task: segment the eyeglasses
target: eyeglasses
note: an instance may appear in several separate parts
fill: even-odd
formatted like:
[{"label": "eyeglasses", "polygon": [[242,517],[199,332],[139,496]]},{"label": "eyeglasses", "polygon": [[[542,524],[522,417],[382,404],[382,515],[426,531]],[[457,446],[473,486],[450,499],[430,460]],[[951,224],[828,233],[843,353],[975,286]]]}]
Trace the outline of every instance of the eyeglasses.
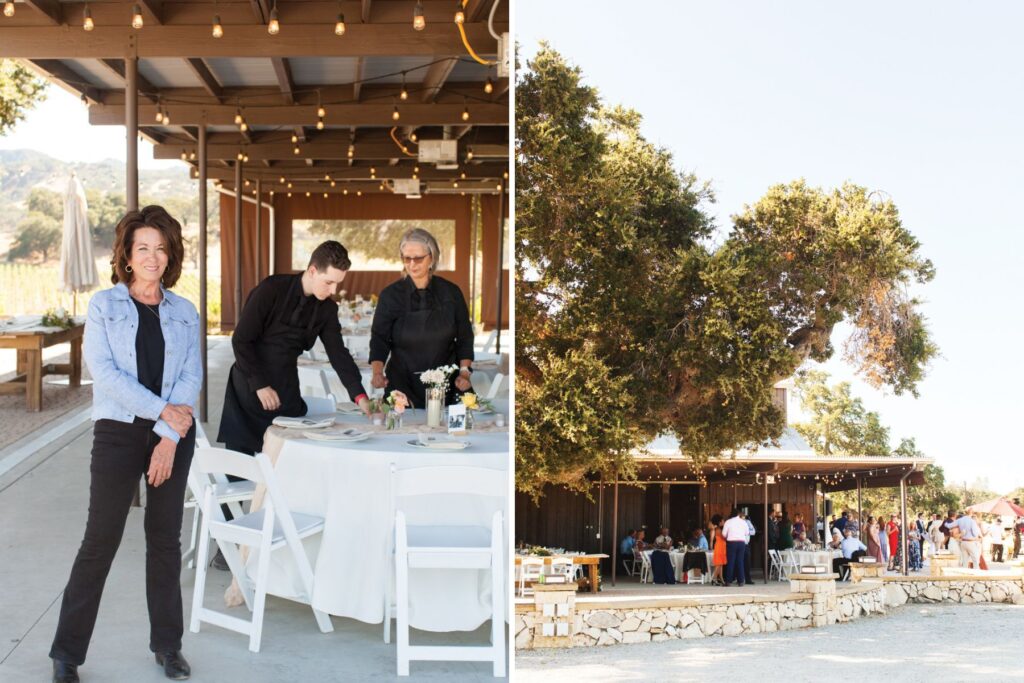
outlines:
[{"label": "eyeglasses", "polygon": [[421,256],[403,256],[402,261],[406,264],[418,264],[422,263],[425,259],[429,258],[430,254],[426,254]]}]

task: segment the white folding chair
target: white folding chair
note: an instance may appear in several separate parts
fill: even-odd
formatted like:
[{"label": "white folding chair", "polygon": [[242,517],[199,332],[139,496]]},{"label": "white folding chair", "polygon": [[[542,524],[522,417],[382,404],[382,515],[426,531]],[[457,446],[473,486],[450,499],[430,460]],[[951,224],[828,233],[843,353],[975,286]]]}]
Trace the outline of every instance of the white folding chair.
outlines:
[{"label": "white folding chair", "polygon": [[484,343],[481,346],[479,350],[486,353],[492,352],[496,345],[497,333],[497,329],[491,331]]},{"label": "white folding chair", "polygon": [[[312,603],[313,571],[300,540],[323,531],[324,518],[298,513],[291,513],[277,482],[269,459],[263,452],[252,456],[217,448],[203,448],[196,451],[197,472],[207,475],[233,475],[266,487],[267,494],[262,509],[226,522],[215,499],[213,486],[205,485],[201,500],[203,515],[190,626],[190,632],[199,633],[201,621],[214,624],[249,636],[249,651],[259,652],[269,575],[271,551],[287,546],[298,569],[303,591],[297,600]],[[210,542],[210,538],[224,543],[221,547],[228,564],[252,613],[252,620],[248,621],[203,607]],[[250,580],[238,549],[241,545],[259,549],[258,567],[255,583]],[[328,615],[314,608],[313,612],[321,632],[330,632],[334,629]]]},{"label": "white folding chair", "polygon": [[313,416],[322,415],[331,415],[337,412],[337,402],[332,394],[328,394],[326,397],[302,395],[302,399],[307,404],[307,415]]},{"label": "white folding chair", "polygon": [[634,554],[630,557],[623,557],[622,561],[626,572],[630,576],[634,576],[637,572],[637,565],[642,563]]},{"label": "white folding chair", "polygon": [[[200,518],[202,513],[201,501],[206,487],[212,487],[212,496],[220,514],[220,505],[226,505],[235,519],[244,515],[242,503],[251,501],[254,495],[256,483],[246,480],[231,482],[222,474],[206,475],[197,470],[196,458],[193,457],[188,477],[186,500],[184,504],[185,509],[194,509],[189,547],[182,555],[182,560],[189,569],[194,568]],[[210,444],[204,433],[200,439],[198,422],[196,444],[197,448],[211,448]]]},{"label": "white folding chair", "polygon": [[473,371],[471,375],[471,384],[474,392],[479,396],[487,397],[487,396],[492,384],[492,379],[490,375],[481,371]]},{"label": "white folding chair", "polygon": [[795,574],[800,572],[800,565],[794,552],[792,549],[781,551],[783,573],[785,580],[789,578],[791,574]]},{"label": "white folding chair", "polygon": [[[481,467],[439,466],[398,470],[392,465],[392,499],[394,503],[394,530],[395,596],[397,619],[397,667],[399,676],[409,676],[411,661],[491,661],[494,677],[505,676],[503,513],[499,508],[492,516],[490,528],[465,524],[425,525],[408,524],[403,502],[410,498],[427,495],[478,496],[502,499],[506,496],[506,475],[503,471]],[[491,623],[490,644],[485,646],[412,646],[409,642],[410,616],[409,593],[409,570],[440,568],[489,570],[491,574]],[[391,596],[386,588],[384,611],[385,643],[390,641]]]},{"label": "white folding chair", "polygon": [[775,576],[776,580],[782,581],[782,567],[783,563],[778,550],[774,549],[769,549],[770,562],[769,573],[769,580],[771,580],[773,575]]},{"label": "white folding chair", "polygon": [[498,397],[499,395],[508,393],[508,377],[500,373],[496,373],[489,387],[487,392],[484,396],[484,400],[492,400]]},{"label": "white folding chair", "polygon": [[325,397],[331,394],[331,388],[324,371],[318,368],[299,365],[297,369],[300,392],[303,396]]},{"label": "white folding chair", "polygon": [[370,347],[370,336],[366,334],[357,334],[344,337],[345,345],[354,359],[368,359]]},{"label": "white folding chair", "polygon": [[[529,594],[533,594],[532,585],[540,581],[540,577],[544,570],[544,563],[543,559],[535,557],[523,557],[519,567],[518,582],[518,593],[520,597],[524,597]],[[528,581],[531,585],[527,586]]]},{"label": "white folding chair", "polygon": [[641,583],[646,583],[652,580],[652,572],[650,556],[647,552],[639,552],[639,558],[642,563],[640,575]]}]

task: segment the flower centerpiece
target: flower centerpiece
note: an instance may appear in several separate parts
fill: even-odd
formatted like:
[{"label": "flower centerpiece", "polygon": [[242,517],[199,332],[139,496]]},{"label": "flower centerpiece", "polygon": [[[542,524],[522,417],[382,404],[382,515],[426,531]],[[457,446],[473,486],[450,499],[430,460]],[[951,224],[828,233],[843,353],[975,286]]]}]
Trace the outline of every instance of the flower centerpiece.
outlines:
[{"label": "flower centerpiece", "polygon": [[409,406],[409,401],[407,397],[403,392],[395,390],[390,393],[385,402],[389,409],[387,415],[387,419],[386,426],[388,430],[398,429],[402,427],[402,417],[405,411]]},{"label": "flower centerpiece", "polygon": [[44,327],[55,327],[66,330],[71,328],[74,324],[71,318],[63,307],[55,309],[48,309],[42,317],[41,324]]},{"label": "flower centerpiece", "polygon": [[481,403],[476,394],[472,392],[468,392],[461,395],[460,400],[462,404],[466,407],[466,429],[472,429],[474,424],[474,415],[473,411],[478,409],[481,407]]},{"label": "flower centerpiece", "polygon": [[369,414],[372,419],[377,420],[375,419],[383,420],[385,411],[386,402],[384,398],[381,397],[369,398]]},{"label": "flower centerpiece", "polygon": [[448,386],[450,376],[459,370],[456,365],[451,364],[424,371],[420,373],[421,382],[426,386],[427,422],[427,427],[439,427],[441,423],[441,412]]}]

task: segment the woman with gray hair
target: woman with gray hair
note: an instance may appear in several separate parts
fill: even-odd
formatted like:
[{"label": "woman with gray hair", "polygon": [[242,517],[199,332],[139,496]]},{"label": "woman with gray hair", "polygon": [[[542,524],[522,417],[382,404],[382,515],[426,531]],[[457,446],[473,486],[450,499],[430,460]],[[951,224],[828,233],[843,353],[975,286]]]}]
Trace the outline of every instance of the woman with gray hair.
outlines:
[{"label": "woman with gray hair", "polygon": [[415,228],[403,234],[399,249],[404,268],[403,278],[385,288],[380,294],[372,325],[370,348],[373,387],[402,391],[417,408],[426,405],[425,388],[418,373],[444,365],[457,364],[461,369],[451,380],[445,403],[453,403],[458,393],[469,391],[473,357],[473,331],[466,302],[461,289],[453,283],[434,274],[439,264],[440,251],[436,239],[426,230]]}]

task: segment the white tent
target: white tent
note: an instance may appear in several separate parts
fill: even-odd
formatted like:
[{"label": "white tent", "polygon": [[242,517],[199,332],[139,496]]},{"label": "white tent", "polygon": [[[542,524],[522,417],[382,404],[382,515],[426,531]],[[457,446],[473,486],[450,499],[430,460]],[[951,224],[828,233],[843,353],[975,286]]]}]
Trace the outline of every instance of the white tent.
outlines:
[{"label": "white tent", "polygon": [[60,267],[60,276],[62,290],[76,293],[96,287],[99,283],[92,249],[91,234],[87,212],[87,203],[84,189],[76,174],[73,172],[68,184],[64,199],[64,215]]}]

